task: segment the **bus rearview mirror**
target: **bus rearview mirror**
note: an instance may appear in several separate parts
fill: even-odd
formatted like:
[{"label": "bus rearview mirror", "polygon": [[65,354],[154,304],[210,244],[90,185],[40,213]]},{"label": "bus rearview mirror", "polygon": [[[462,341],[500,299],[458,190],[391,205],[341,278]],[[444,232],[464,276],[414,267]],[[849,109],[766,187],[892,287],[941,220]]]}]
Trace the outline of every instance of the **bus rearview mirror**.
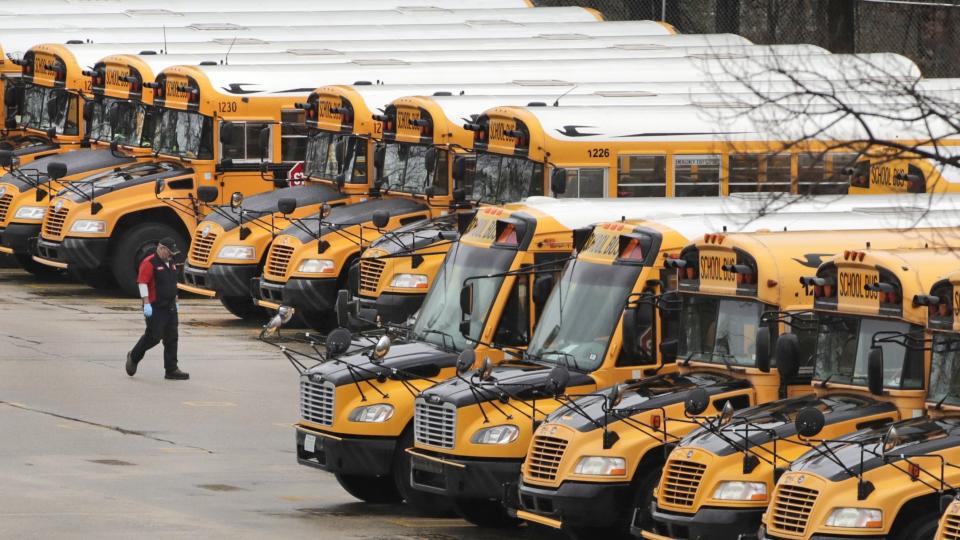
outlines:
[{"label": "bus rearview mirror", "polygon": [[695,388],[690,390],[684,404],[685,413],[689,416],[698,416],[705,412],[710,402],[710,397],[708,392],[703,388]]},{"label": "bus rearview mirror", "polygon": [[564,394],[570,381],[570,374],[568,369],[563,365],[553,367],[548,376],[546,388],[549,393],[555,397]]},{"label": "bus rearview mirror", "polygon": [[[83,106],[83,117],[86,122],[92,120],[94,113],[94,109],[96,105],[94,101],[86,101]],[[11,106],[8,102],[7,107]]]},{"label": "bus rearview mirror", "polygon": [[771,359],[770,355],[771,345],[771,334],[769,326],[761,326],[757,329],[755,347],[755,351],[756,365],[757,369],[763,373],[769,373],[771,365]]},{"label": "bus rearview mirror", "polygon": [[220,125],[219,137],[221,145],[228,146],[233,144],[233,135],[235,123],[231,122],[222,122]]},{"label": "bus rearview mirror", "polygon": [[470,370],[474,364],[475,360],[475,351],[472,349],[464,349],[459,355],[457,359],[456,366],[457,373],[461,375]]},{"label": "bus rearview mirror", "polygon": [[294,198],[281,198],[277,203],[277,208],[279,212],[285,215],[292,214],[297,208],[297,200]]},{"label": "bus rearview mirror", "polygon": [[155,182],[154,191],[155,191],[155,195],[160,195],[160,194],[163,190],[165,186],[165,182],[162,178],[158,178]]},{"label": "bus rearview mirror", "polygon": [[561,195],[566,192],[567,182],[567,171],[563,168],[555,168],[551,175],[550,187],[554,196]]},{"label": "bus rearview mirror", "polygon": [[662,363],[667,363],[674,362],[678,356],[679,343],[677,339],[673,338],[669,339],[665,339],[661,342],[659,347]]},{"label": "bus rearview mirror", "polygon": [[466,284],[461,288],[459,301],[460,305],[461,317],[465,318],[471,316],[473,309],[473,303],[474,285],[472,282]]},{"label": "bus rearview mirror", "polygon": [[816,408],[812,407],[806,407],[799,412],[795,419],[795,427],[798,434],[805,438],[810,438],[819,434],[825,424],[825,418],[823,412]]},{"label": "bus rearview mirror", "polygon": [[55,181],[61,179],[67,175],[67,166],[64,162],[55,161],[51,162],[47,165],[47,175],[49,179]]},{"label": "bus rearview mirror", "polygon": [[339,327],[331,331],[328,335],[325,344],[327,352],[330,357],[334,357],[345,353],[349,348],[352,342],[352,334],[347,328]]},{"label": "bus rearview mirror", "polygon": [[432,174],[436,168],[436,164],[438,153],[436,147],[431,147],[426,150],[424,157],[425,163],[425,169],[428,174]]},{"label": "bus rearview mirror", "polygon": [[639,323],[638,309],[629,307],[623,310],[622,321],[622,348],[629,358],[635,358],[639,353],[639,347],[637,343],[637,331]]},{"label": "bus rearview mirror", "polygon": [[883,387],[884,383],[883,376],[883,349],[880,347],[872,347],[868,354],[867,371],[867,378],[868,388],[871,393],[878,396],[883,394]]},{"label": "bus rearview mirror", "polygon": [[535,277],[533,286],[532,297],[534,304],[541,307],[544,306],[554,286],[555,280],[553,274],[540,274]]},{"label": "bus rearview mirror", "polygon": [[374,150],[374,167],[378,170],[382,170],[385,162],[386,147],[382,144],[378,144]]},{"label": "bus rearview mirror", "polygon": [[385,210],[378,210],[373,213],[372,218],[372,222],[375,227],[379,229],[385,229],[389,223],[390,217],[390,213]]},{"label": "bus rearview mirror", "polygon": [[781,381],[789,381],[795,378],[799,371],[799,339],[796,334],[788,333],[777,337],[775,349],[775,355],[778,371]]},{"label": "bus rearview mirror", "polygon": [[14,152],[11,150],[5,149],[0,151],[0,167],[8,168],[12,166],[14,157]]},{"label": "bus rearview mirror", "polygon": [[197,190],[197,197],[202,203],[209,204],[215,202],[219,196],[219,189],[215,186],[199,186]]}]

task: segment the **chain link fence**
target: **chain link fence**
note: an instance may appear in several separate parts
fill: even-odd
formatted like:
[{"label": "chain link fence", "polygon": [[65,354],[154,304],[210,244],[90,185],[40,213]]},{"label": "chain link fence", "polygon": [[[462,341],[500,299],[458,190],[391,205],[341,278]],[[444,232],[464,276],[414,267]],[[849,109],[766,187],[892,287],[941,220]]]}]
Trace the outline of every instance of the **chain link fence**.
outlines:
[{"label": "chain link fence", "polygon": [[947,1],[861,0],[536,0],[537,5],[578,5],[598,9],[609,20],[651,19],[667,21],[683,33],[736,33],[758,44],[810,43],[838,53],[877,52],[895,52],[912,59],[920,68],[925,77],[960,77],[960,0]]}]

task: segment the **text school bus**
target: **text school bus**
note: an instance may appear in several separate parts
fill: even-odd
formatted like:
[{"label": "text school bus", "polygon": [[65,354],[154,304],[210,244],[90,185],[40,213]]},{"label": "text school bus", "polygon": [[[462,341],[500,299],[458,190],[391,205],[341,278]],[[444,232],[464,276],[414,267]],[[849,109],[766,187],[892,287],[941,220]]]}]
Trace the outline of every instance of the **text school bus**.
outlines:
[{"label": "text school bus", "polygon": [[[943,370],[951,351],[930,347],[931,327],[951,327],[953,317],[930,298],[933,288],[952,296],[952,285],[939,279],[956,265],[957,252],[933,250],[877,250],[825,262],[817,272],[817,278],[836,284],[835,296],[819,295],[814,303],[820,312],[817,375],[832,375],[825,389],[817,389],[818,396],[826,392],[857,394],[887,406],[901,422],[873,427],[838,440],[817,433],[823,418],[813,411],[807,413],[811,430],[804,434],[815,442],[826,441],[792,463],[779,478],[764,516],[760,537],[769,539],[852,538],[932,538],[939,509],[940,480],[955,484],[957,476],[948,460],[954,429],[952,420],[943,417],[954,372]],[[930,411],[943,421],[917,419]],[[931,364],[935,353],[940,366]]]},{"label": "text school bus", "polygon": [[[955,227],[949,210],[907,232],[917,218],[908,212],[894,218],[862,212],[821,223],[830,232],[715,235],[685,250],[679,259],[695,278],[685,281],[681,270],[681,290],[704,291],[708,294],[683,295],[682,322],[687,354],[710,358],[719,369],[754,377],[750,408],[737,412],[726,425],[699,429],[680,442],[667,458],[655,493],[655,503],[650,517],[650,493],[640,494],[646,500],[636,501],[635,530],[647,538],[723,538],[756,532],[779,470],[810,448],[797,438],[793,422],[799,411],[812,406],[825,412],[829,433],[842,434],[891,417],[887,407],[871,412],[872,402],[838,393],[827,397],[813,395],[809,384],[817,356],[817,324],[812,312],[816,287],[800,279],[816,264],[847,248],[869,246],[874,248],[919,247],[944,243],[943,236],[956,235],[957,229],[930,229],[930,225]],[[760,300],[779,296],[780,302],[747,301],[744,290],[760,291]],[[760,256],[750,243],[770,246],[777,257]],[[771,356],[774,348],[776,375],[770,375]],[[855,231],[859,228],[883,226],[881,231]]]},{"label": "text school bus", "polygon": [[111,276],[126,294],[136,294],[136,261],[150,250],[158,237],[172,236],[185,248],[189,243],[189,232],[209,209],[198,201],[201,193],[205,203],[226,204],[232,193],[250,194],[272,189],[275,178],[285,178],[287,170],[302,157],[303,147],[298,120],[301,114],[293,105],[307,94],[287,91],[291,88],[302,88],[306,81],[278,70],[260,75],[244,74],[250,90],[243,94],[229,93],[230,83],[209,76],[203,66],[175,66],[163,70],[152,84],[157,108],[152,147],[159,160],[137,175],[129,172],[122,182],[92,183],[95,200],[67,191],[54,199],[44,218],[36,261],[56,267],[72,267]]},{"label": "text school bus", "polygon": [[[756,216],[744,205],[737,214],[735,205],[740,199],[639,199],[631,202],[653,214],[684,208],[698,217],[679,219],[674,228],[656,221],[616,223],[596,227],[593,238],[567,266],[543,312],[520,366],[497,367],[474,377],[474,384],[443,382],[418,396],[414,420],[417,437],[413,465],[413,488],[452,497],[457,510],[470,521],[488,526],[509,522],[499,500],[513,493],[532,433],[534,417],[541,419],[560,404],[549,390],[551,378],[549,366],[569,366],[571,373],[571,394],[589,392],[596,388],[652,374],[670,364],[657,353],[657,343],[668,338],[658,324],[646,323],[645,351],[623,345],[621,316],[626,312],[630,320],[640,307],[633,298],[642,293],[659,294],[661,289],[673,289],[672,271],[664,269],[662,261],[665,254],[680,250],[690,238],[711,227],[704,214],[716,214],[721,225],[743,224],[747,219],[734,221],[735,216]],[[496,404],[504,395],[510,398],[508,408]],[[638,336],[644,331],[628,325]],[[504,488],[503,484],[514,484],[514,488]]]}]

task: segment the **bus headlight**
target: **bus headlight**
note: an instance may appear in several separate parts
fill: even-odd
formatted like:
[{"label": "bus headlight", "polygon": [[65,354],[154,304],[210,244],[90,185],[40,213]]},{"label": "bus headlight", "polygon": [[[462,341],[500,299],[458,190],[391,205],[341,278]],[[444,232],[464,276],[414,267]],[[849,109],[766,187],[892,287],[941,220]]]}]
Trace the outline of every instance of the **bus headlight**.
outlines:
[{"label": "bus headlight", "polygon": [[410,274],[402,273],[394,276],[391,282],[390,286],[394,288],[423,289],[428,288],[428,278],[426,275],[416,274]]},{"label": "bus headlight", "polygon": [[298,272],[305,273],[317,274],[324,273],[333,273],[335,264],[332,260],[320,259],[309,259],[302,261],[298,268]]},{"label": "bus headlight", "polygon": [[574,471],[576,474],[596,476],[626,476],[626,466],[624,458],[616,457],[586,456],[579,459]]},{"label": "bus headlight", "polygon": [[765,483],[761,482],[724,481],[719,483],[713,495],[713,499],[722,500],[745,501],[767,501],[767,487]]},{"label": "bus headlight", "polygon": [[39,206],[23,206],[18,209],[15,214],[15,219],[40,220],[44,218],[46,207]]},{"label": "bus headlight", "polygon": [[376,404],[374,405],[357,407],[349,414],[349,420],[355,422],[378,423],[382,423],[392,418],[395,408],[389,404]]},{"label": "bus headlight", "polygon": [[881,528],[883,519],[882,511],[878,509],[873,509],[850,507],[839,507],[832,510],[826,521],[826,526],[849,528]]},{"label": "bus headlight", "polygon": [[249,260],[255,260],[255,248],[251,246],[228,245],[223,247],[219,252],[217,258],[222,259]]},{"label": "bus headlight", "polygon": [[513,442],[518,438],[519,430],[515,425],[500,425],[492,427],[481,429],[475,432],[471,438],[471,442],[475,444],[508,444]]},{"label": "bus headlight", "polygon": [[106,222],[95,220],[76,220],[71,227],[71,232],[82,233],[102,233],[106,231]]}]

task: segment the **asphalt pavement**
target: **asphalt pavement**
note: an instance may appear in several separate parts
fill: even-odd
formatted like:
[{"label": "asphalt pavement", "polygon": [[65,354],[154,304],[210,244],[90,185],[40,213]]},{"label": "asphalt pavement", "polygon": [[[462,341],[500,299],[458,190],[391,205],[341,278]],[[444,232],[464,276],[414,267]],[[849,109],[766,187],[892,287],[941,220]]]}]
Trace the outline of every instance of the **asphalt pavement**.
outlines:
[{"label": "asphalt pavement", "polygon": [[554,539],[559,535],[533,526],[505,531],[484,531],[455,518],[420,518],[401,505],[364,505],[344,492],[331,475],[296,464],[292,424],[297,418],[298,375],[274,348],[255,339],[260,326],[236,320],[214,300],[195,298],[181,299],[180,366],[192,376],[187,382],[164,381],[160,346],[149,352],[133,379],[124,373],[125,355],[143,330],[139,302],[58,278],[39,280],[17,269],[0,268],[0,538],[262,538],[491,539],[495,538]]}]

